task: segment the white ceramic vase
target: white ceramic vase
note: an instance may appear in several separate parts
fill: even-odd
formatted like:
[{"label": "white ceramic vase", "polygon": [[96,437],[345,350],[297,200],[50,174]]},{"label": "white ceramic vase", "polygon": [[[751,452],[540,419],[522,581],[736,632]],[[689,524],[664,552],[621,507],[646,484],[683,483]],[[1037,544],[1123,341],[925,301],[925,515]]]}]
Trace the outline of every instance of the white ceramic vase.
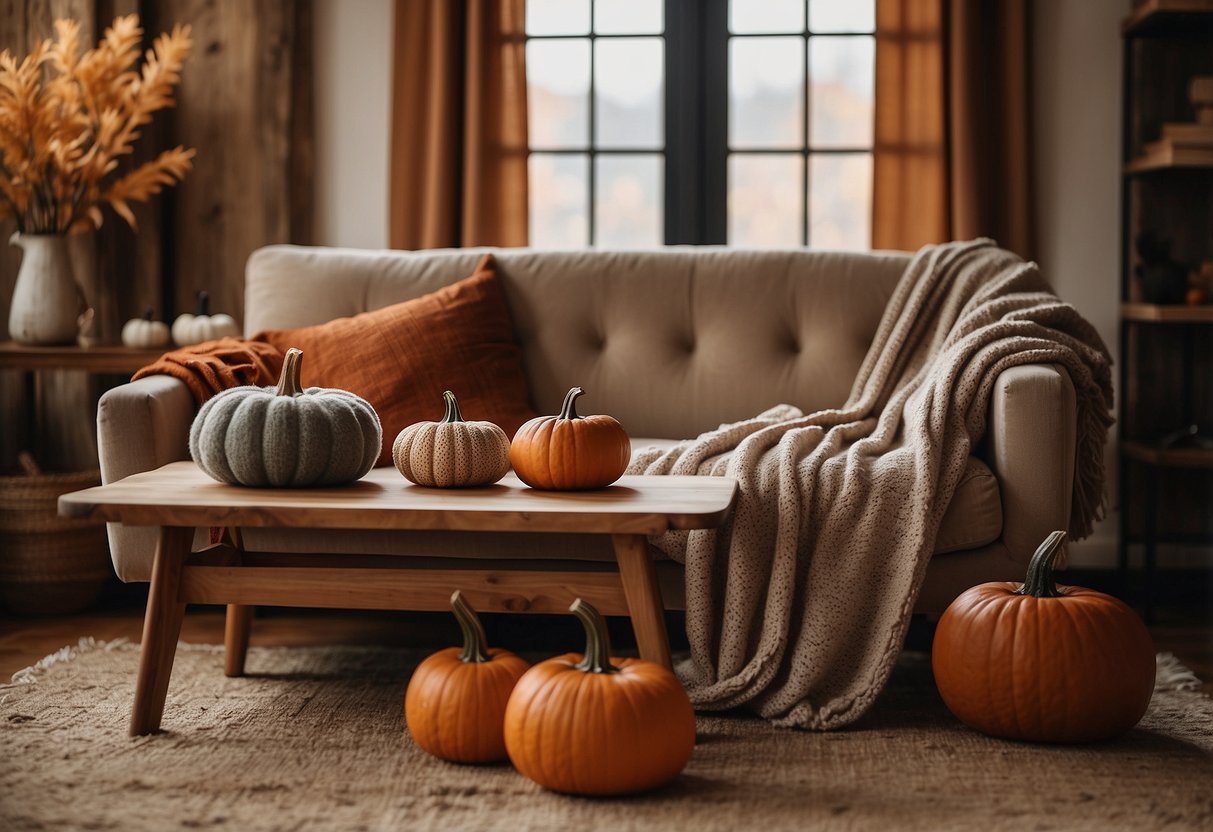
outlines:
[{"label": "white ceramic vase", "polygon": [[14,233],[9,242],[23,249],[23,253],[10,309],[9,336],[20,343],[32,345],[74,344],[78,330],[77,318],[80,312],[80,291],[74,279],[67,237],[63,235]]}]

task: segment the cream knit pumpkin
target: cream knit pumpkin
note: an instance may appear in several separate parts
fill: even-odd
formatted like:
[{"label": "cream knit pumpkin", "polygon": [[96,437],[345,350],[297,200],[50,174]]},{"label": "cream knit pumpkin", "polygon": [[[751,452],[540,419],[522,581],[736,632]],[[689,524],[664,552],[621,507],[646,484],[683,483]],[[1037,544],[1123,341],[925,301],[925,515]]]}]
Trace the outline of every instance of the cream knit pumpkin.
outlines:
[{"label": "cream knit pumpkin", "polygon": [[456,399],[451,390],[443,393],[446,409],[444,417],[440,422],[420,422],[407,427],[399,433],[393,444],[393,462],[403,476],[416,484],[429,487],[466,487],[484,485],[495,482],[509,471],[509,439],[500,427],[489,421],[463,421]]},{"label": "cream knit pumpkin", "polygon": [[224,391],[203,404],[191,427],[189,441],[190,455],[203,471],[220,482],[260,487],[300,487],[344,484],[361,478],[374,466],[382,447],[382,428],[377,414],[368,402],[349,391],[312,387],[305,390],[300,385],[301,350],[293,348],[287,351],[278,387],[243,386]]}]

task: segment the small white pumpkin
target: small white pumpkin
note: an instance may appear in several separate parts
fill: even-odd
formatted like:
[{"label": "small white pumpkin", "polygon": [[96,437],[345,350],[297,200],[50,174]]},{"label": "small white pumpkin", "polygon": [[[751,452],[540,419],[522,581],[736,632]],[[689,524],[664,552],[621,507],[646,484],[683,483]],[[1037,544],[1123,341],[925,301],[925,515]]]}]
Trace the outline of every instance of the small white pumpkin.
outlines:
[{"label": "small white pumpkin", "polygon": [[258,487],[298,487],[339,485],[360,479],[373,467],[382,450],[382,430],[380,420],[370,403],[350,391],[313,387],[303,389],[299,378],[303,352],[296,348],[287,350],[278,387],[240,386],[223,391],[203,404],[190,428],[189,443],[190,456],[206,474],[221,482]]},{"label": "small white pumpkin", "polygon": [[172,337],[174,342],[181,346],[186,346],[229,336],[239,336],[240,327],[231,315],[223,314],[209,315],[209,294],[205,291],[200,291],[197,296],[198,302],[196,314],[185,313],[177,317],[172,327]]},{"label": "small white pumpkin", "polygon": [[443,395],[446,411],[440,422],[421,422],[408,426],[399,433],[393,444],[393,462],[405,479],[426,487],[470,487],[490,484],[502,478],[510,469],[509,454],[510,442],[504,431],[491,421],[463,421],[454,393],[446,390]]},{"label": "small white pumpkin", "polygon": [[149,349],[168,345],[170,341],[170,330],[166,323],[153,320],[154,313],[152,308],[148,306],[143,317],[132,319],[126,322],[121,332],[121,341],[126,347]]}]

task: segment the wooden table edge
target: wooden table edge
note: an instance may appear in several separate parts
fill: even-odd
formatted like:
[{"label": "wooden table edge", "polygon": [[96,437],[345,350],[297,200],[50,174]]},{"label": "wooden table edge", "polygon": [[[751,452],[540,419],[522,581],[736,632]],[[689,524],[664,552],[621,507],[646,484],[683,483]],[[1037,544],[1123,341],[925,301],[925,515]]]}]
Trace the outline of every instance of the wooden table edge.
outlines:
[{"label": "wooden table edge", "polygon": [[[201,527],[208,526],[265,527],[292,525],[300,527],[387,531],[539,532],[548,533],[638,534],[654,535],[670,530],[691,530],[717,527],[725,520],[736,502],[739,486],[732,478],[711,477],[714,483],[731,482],[733,486],[726,504],[705,511],[682,509],[671,511],[650,510],[620,511],[564,510],[554,505],[526,511],[524,507],[495,510],[379,505],[361,507],[313,505],[305,507],[266,505],[237,506],[206,504],[169,504],[145,501],[95,499],[118,482],[61,495],[58,500],[59,516],[119,523],[130,526],[153,526]],[[306,522],[283,522],[283,514],[306,512]]]}]

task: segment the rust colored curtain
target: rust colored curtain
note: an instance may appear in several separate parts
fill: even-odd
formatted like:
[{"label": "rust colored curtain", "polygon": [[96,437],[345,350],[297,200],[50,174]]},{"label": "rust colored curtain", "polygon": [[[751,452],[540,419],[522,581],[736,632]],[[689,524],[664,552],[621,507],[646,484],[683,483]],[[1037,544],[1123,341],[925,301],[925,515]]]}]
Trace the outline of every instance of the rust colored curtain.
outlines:
[{"label": "rust colored curtain", "polygon": [[914,250],[925,244],[986,236],[1027,258],[1033,255],[1030,89],[1031,3],[1020,0],[877,0],[873,247]]},{"label": "rust colored curtain", "polygon": [[392,248],[411,249],[486,245],[526,246],[528,234],[526,142],[527,130],[524,21],[524,0],[397,0],[395,7],[394,73],[391,147],[389,240]]}]

